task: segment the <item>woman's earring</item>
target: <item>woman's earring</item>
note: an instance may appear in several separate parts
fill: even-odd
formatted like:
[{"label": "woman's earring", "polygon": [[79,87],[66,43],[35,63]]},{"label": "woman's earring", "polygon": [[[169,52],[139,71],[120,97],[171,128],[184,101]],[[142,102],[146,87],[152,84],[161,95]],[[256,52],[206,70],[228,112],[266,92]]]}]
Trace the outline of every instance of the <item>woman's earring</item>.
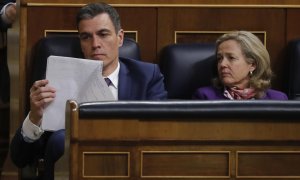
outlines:
[{"label": "woman's earring", "polygon": [[253,71],[248,72],[250,73],[250,77],[252,77],[253,73]]}]

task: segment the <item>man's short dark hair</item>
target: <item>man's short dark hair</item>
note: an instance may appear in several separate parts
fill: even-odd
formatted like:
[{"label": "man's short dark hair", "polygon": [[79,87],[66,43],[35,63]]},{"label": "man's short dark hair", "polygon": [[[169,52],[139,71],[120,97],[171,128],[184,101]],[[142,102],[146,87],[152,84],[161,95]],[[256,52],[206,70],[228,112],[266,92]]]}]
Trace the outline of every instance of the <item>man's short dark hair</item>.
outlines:
[{"label": "man's short dark hair", "polygon": [[77,29],[79,26],[80,20],[91,19],[100,14],[104,13],[108,14],[115,28],[116,33],[118,33],[121,28],[120,18],[118,12],[111,6],[105,3],[89,3],[81,8],[77,14],[76,21],[77,25]]}]

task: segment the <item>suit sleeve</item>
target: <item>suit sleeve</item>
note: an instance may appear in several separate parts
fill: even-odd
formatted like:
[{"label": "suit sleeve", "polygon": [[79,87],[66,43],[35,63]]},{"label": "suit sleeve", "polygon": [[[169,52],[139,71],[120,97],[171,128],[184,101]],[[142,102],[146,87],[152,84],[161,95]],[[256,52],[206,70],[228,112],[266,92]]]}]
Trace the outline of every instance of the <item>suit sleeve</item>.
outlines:
[{"label": "suit sleeve", "polygon": [[164,82],[164,78],[158,66],[159,65],[154,65],[153,72],[153,77],[150,83],[149,84],[147,92],[147,99],[150,100],[163,100],[167,99],[167,92],[165,89]]},{"label": "suit sleeve", "polygon": [[29,143],[25,141],[21,132],[21,126],[17,131],[15,135],[12,140],[10,147],[10,155],[13,162],[17,167],[22,168],[29,164],[33,163],[39,157],[41,152],[44,152],[40,149],[42,149],[42,145],[41,140],[36,141],[33,143]]}]

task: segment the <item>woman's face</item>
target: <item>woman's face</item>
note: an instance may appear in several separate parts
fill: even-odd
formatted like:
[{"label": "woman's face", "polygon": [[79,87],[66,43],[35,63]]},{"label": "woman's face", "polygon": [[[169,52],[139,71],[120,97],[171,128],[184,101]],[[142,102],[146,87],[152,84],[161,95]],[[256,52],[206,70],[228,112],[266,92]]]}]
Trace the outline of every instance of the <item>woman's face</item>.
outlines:
[{"label": "woman's face", "polygon": [[224,85],[230,87],[236,87],[240,89],[243,89],[249,87],[249,78],[250,80],[249,73],[250,71],[254,71],[256,67],[255,66],[254,64],[249,64],[246,60],[246,58],[241,49],[240,45],[237,41],[233,40],[229,40],[222,42],[218,47],[217,52],[218,68],[218,72],[219,78],[223,84]]}]

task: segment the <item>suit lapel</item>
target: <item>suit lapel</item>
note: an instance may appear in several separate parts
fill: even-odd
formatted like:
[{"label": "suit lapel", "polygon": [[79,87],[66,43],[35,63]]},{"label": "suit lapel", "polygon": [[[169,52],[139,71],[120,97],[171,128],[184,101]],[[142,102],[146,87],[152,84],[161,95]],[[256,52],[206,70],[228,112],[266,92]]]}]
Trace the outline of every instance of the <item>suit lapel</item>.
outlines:
[{"label": "suit lapel", "polygon": [[129,70],[125,64],[120,60],[119,62],[120,62],[119,80],[118,95],[118,100],[127,100],[131,99],[131,94],[132,80],[129,76]]}]

